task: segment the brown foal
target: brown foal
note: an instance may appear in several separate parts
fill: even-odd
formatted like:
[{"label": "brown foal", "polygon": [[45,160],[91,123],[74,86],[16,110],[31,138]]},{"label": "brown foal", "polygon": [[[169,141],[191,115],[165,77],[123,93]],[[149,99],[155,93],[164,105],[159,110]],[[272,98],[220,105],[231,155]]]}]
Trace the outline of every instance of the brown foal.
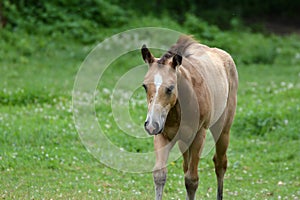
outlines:
[{"label": "brown foal", "polygon": [[143,59],[149,65],[149,69],[145,77],[143,85],[147,93],[148,111],[145,123],[145,129],[150,135],[154,135],[154,144],[156,155],[156,162],[153,173],[156,195],[157,200],[162,199],[163,190],[166,180],[167,174],[167,170],[166,166],[169,153],[177,141],[183,156],[183,169],[187,194],[186,199],[190,200],[195,199],[196,191],[198,187],[198,164],[203,147],[207,128],[211,131],[215,140],[216,151],[213,159],[216,173],[218,186],[217,193],[217,199],[221,200],[223,196],[223,181],[227,166],[227,159],[226,152],[229,142],[229,136],[230,128],[234,118],[237,100],[238,76],[234,62],[230,55],[224,51],[216,48],[211,48],[207,46],[200,44],[191,37],[187,36],[181,36],[175,44],[160,58],[155,58],[144,44],[141,50]]}]

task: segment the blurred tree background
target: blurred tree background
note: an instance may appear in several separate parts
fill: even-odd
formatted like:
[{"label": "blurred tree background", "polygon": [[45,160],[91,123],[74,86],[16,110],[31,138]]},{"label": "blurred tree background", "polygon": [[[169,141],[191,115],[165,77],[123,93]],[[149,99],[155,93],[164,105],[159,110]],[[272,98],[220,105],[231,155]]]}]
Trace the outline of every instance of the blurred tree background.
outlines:
[{"label": "blurred tree background", "polygon": [[28,30],[36,29],[42,26],[48,25],[52,25],[54,30],[60,31],[81,27],[85,29],[100,27],[118,27],[127,23],[134,17],[138,17],[148,15],[153,16],[158,18],[168,16],[180,24],[183,24],[187,19],[187,14],[195,16],[217,26],[222,29],[230,29],[238,23],[246,24],[250,22],[255,22],[252,26],[253,29],[257,23],[271,22],[275,22],[287,25],[295,26],[300,24],[300,1],[269,0],[265,1],[255,0],[230,0],[226,1],[216,0],[189,0],[185,1],[155,0],[145,3],[138,0],[130,0],[126,1],[116,0],[109,1],[103,0],[88,0],[84,1],[76,0],[72,1],[66,0],[56,0],[50,1],[42,0],[38,1],[32,0],[2,0],[0,9],[2,26],[12,29],[17,28],[24,28]]},{"label": "blurred tree background", "polygon": [[[155,26],[169,28],[188,34],[192,34],[204,44],[222,48],[232,54],[238,64],[262,63],[267,64],[279,63],[290,64],[299,63],[298,56],[294,54],[299,48],[299,43],[290,42],[274,35],[279,34],[286,34],[300,33],[300,1],[271,0],[262,2],[258,0],[230,0],[226,1],[214,0],[206,0],[198,1],[194,0],[180,1],[155,0],[145,3],[138,0],[130,0],[126,1],[116,0],[109,1],[105,0],[88,0],[84,1],[76,0],[71,1],[67,0],[38,1],[32,0],[2,0],[0,4],[0,15],[2,30],[1,37],[12,46],[19,46],[20,50],[28,54],[32,53],[42,47],[31,44],[27,37],[38,35],[58,40],[62,38],[69,39],[85,44],[94,44],[113,34],[132,28],[150,26]],[[17,42],[19,35],[23,35],[23,43]],[[10,57],[4,53],[10,49],[2,49],[3,57]],[[37,41],[34,43],[44,45],[44,41]],[[282,44],[288,47],[281,50]]]}]

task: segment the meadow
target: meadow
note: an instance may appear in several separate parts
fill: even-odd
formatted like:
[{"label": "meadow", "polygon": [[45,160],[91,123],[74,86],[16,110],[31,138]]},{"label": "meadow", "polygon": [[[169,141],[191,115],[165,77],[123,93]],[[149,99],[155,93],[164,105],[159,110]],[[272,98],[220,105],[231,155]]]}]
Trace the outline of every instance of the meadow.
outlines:
[{"label": "meadow", "polygon": [[[37,34],[22,30],[8,31],[0,31],[0,174],[0,198],[5,199],[154,199],[154,187],[151,173],[128,173],[117,171],[102,164],[89,153],[81,141],[73,121],[72,100],[72,91],[77,72],[84,59],[95,46],[105,38],[124,30],[138,26],[142,22],[147,26],[158,26],[170,28],[194,35],[202,43],[222,48],[232,54],[237,64],[240,82],[238,96],[237,114],[233,125],[228,153],[229,164],[224,183],[224,199],[300,199],[300,147],[299,143],[300,137],[300,39],[299,35],[278,36],[271,34],[253,33],[247,30],[240,32],[238,28],[228,31],[222,31],[190,15],[183,27],[169,19],[155,19],[143,18],[134,20],[125,27],[100,30],[88,41],[83,38],[71,37],[72,33],[66,34],[40,30]],[[106,133],[112,141],[126,150],[136,152],[152,150],[152,139],[150,138],[140,143],[135,139],[127,138],[118,130],[110,114],[110,92],[121,74],[138,64],[144,64],[138,52],[132,52],[116,61],[106,73],[104,82],[97,88],[105,103],[96,107],[100,125],[104,119],[108,126]],[[199,166],[200,183],[197,193],[197,199],[215,199],[216,191],[216,181],[212,159],[213,150],[201,160]],[[182,158],[169,164],[169,172],[164,194],[165,199],[185,199],[184,181],[182,169]],[[130,112],[134,120],[142,126],[146,108],[143,89],[139,88],[130,103]]]}]

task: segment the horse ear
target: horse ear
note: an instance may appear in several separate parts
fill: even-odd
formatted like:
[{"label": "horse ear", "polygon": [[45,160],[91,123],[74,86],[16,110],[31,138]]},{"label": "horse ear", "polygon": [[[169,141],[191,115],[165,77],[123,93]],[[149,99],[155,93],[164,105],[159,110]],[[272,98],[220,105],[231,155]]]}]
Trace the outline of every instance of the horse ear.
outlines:
[{"label": "horse ear", "polygon": [[150,64],[154,62],[155,60],[155,58],[154,57],[146,46],[145,44],[144,44],[141,49],[142,56],[145,62]]},{"label": "horse ear", "polygon": [[173,57],[172,64],[172,68],[174,68],[175,70],[176,67],[181,65],[182,63],[182,56],[181,56],[177,54]]}]

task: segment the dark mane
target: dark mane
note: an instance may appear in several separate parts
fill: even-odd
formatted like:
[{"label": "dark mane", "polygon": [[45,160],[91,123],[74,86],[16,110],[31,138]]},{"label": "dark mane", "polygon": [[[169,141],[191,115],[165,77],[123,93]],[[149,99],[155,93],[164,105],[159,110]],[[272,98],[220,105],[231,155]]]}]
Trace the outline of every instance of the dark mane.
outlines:
[{"label": "dark mane", "polygon": [[183,35],[180,36],[180,37],[174,45],[157,61],[160,64],[165,64],[166,61],[170,58],[177,54],[183,56],[187,56],[186,53],[186,49],[191,45],[198,42],[191,36]]}]

